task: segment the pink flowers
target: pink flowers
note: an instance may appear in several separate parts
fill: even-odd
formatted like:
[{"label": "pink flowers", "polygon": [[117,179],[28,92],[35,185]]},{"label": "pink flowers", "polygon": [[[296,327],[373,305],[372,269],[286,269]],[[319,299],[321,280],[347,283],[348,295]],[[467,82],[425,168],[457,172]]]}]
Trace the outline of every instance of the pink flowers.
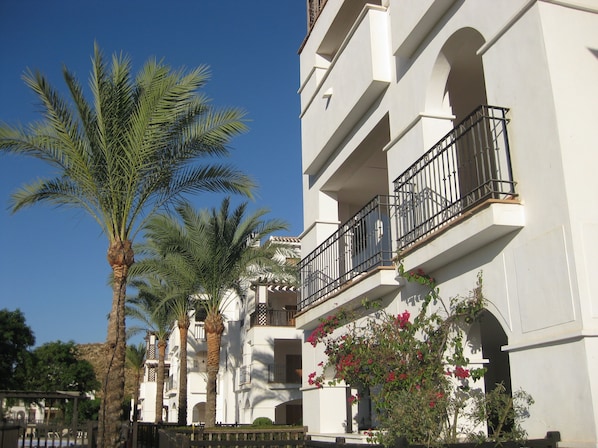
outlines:
[{"label": "pink flowers", "polygon": [[319,341],[329,334],[331,334],[340,324],[339,317],[332,315],[330,315],[318,325],[306,340],[308,342],[315,347]]},{"label": "pink flowers", "polygon": [[454,375],[454,377],[463,380],[469,378],[471,375],[470,370],[464,368],[460,366],[456,366],[454,370],[447,369],[444,373],[448,376]]},{"label": "pink flowers", "polygon": [[458,366],[457,366],[453,372],[455,377],[460,379],[464,379],[469,378],[470,374],[470,371],[467,369],[462,368],[464,367]]},{"label": "pink flowers", "polygon": [[321,388],[323,387],[322,383],[316,378],[316,372],[313,372],[308,375],[308,384],[316,387]]},{"label": "pink flowers", "polygon": [[399,326],[399,328],[404,329],[409,323],[410,313],[407,311],[405,311],[401,314],[397,315],[397,316],[395,320],[395,324]]}]

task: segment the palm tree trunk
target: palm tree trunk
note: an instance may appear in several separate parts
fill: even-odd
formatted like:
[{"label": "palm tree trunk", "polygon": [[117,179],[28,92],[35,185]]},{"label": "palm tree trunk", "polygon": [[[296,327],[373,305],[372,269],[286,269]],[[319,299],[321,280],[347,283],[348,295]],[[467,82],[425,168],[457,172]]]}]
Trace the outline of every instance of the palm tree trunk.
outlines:
[{"label": "palm tree trunk", "polygon": [[179,383],[178,417],[178,425],[187,426],[187,350],[188,328],[189,330],[190,322],[187,315],[186,319],[180,320],[178,324],[180,335],[180,360]]},{"label": "palm tree trunk", "polygon": [[165,372],[165,361],[166,341],[162,340],[158,340],[158,361],[157,384],[156,394],[155,417],[155,423],[162,423],[163,405],[164,394]]},{"label": "palm tree trunk", "polygon": [[107,362],[105,376],[102,383],[102,398],[98,420],[98,448],[117,448],[120,444],[122,408],[124,396],[124,382],[126,350],[125,312],[126,287],[128,271],[133,262],[133,253],[131,241],[111,242],[108,252],[108,259],[113,271],[113,295],[112,306],[109,318],[107,338],[104,348]]},{"label": "palm tree trunk", "polygon": [[206,427],[214,427],[216,423],[216,409],[217,387],[217,377],[219,372],[221,340],[224,328],[222,317],[219,313],[217,316],[207,317],[205,323],[205,327],[207,342],[207,380],[206,403]]}]

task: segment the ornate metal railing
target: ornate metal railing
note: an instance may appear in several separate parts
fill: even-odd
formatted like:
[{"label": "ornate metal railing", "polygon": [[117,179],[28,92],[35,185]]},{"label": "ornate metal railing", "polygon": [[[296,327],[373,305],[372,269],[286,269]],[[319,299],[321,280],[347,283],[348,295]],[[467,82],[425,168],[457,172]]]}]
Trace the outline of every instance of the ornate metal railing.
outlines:
[{"label": "ornate metal railing", "polygon": [[403,251],[461,215],[465,211],[489,199],[506,199],[515,197],[515,184],[513,180],[507,134],[507,109],[493,106],[480,106],[412,165],[394,181],[398,210],[398,251]]},{"label": "ornate metal railing", "polygon": [[271,310],[267,309],[267,305],[264,303],[257,304],[256,309],[250,316],[250,327],[259,326],[295,326],[295,316],[297,312],[296,310]]},{"label": "ornate metal railing", "polygon": [[322,244],[300,262],[299,266],[301,282],[301,293],[298,306],[300,310],[338,291],[342,285],[359,275],[381,266],[391,266],[393,262],[393,253],[392,242],[396,235],[392,222],[396,224],[395,212],[396,208],[394,197],[390,196],[377,196],[361,210],[348,221],[341,225],[339,229]]},{"label": "ornate metal railing", "polygon": [[413,164],[394,181],[395,196],[378,196],[348,221],[341,225],[337,231],[299,263],[302,289],[297,307],[301,310],[338,292],[346,283],[362,273],[370,271],[381,266],[391,266],[396,254],[406,250],[425,238],[449,224],[477,206],[490,200],[507,200],[517,197],[512,172],[507,131],[506,107],[480,106]]}]

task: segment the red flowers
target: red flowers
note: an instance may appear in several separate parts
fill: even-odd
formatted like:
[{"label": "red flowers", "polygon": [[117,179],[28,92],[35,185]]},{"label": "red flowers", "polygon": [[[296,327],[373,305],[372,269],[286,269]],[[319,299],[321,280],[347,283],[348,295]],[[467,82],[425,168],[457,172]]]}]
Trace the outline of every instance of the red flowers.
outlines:
[{"label": "red flowers", "polygon": [[340,326],[340,322],[338,316],[330,315],[318,325],[306,340],[308,342],[315,347],[319,341],[329,334],[331,334],[334,330]]},{"label": "red flowers", "polygon": [[470,377],[470,373],[469,369],[464,369],[463,367],[459,366],[457,366],[453,372],[455,377],[461,379],[465,379]]},{"label": "red flowers", "polygon": [[308,375],[308,384],[314,386],[315,386],[318,388],[323,388],[321,381],[316,378],[316,372],[313,372]]},{"label": "red flowers", "polygon": [[409,323],[410,314],[408,311],[404,311],[403,313],[398,315],[395,319],[395,324],[399,326],[399,328],[404,329]]}]

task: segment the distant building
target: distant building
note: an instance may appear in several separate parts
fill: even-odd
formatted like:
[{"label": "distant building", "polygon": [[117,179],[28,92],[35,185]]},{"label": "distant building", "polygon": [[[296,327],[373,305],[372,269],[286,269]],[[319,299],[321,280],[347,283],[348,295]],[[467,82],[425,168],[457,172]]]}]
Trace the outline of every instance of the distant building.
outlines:
[{"label": "distant building", "polygon": [[[357,308],[363,298],[383,299],[392,314],[411,308],[408,290],[397,276],[395,256],[402,259],[406,270],[422,269],[436,278],[445,297],[467,293],[482,270],[485,296],[491,301],[480,323],[469,329],[469,342],[480,350],[469,354],[473,364],[487,366],[486,388],[502,380],[514,390],[522,388],[536,400],[524,425],[531,438],[543,438],[548,431],[560,431],[565,447],[597,447],[598,443],[598,291],[593,277],[598,271],[598,175],[598,4],[592,0],[520,0],[498,1],[468,0],[307,0],[309,31],[300,50],[300,76],[304,217],[301,270],[301,295],[295,324],[307,334],[339,307]],[[347,406],[345,387],[313,388],[303,374],[303,422],[312,434],[355,433],[371,424],[367,407]],[[321,348],[303,343],[303,372],[314,372],[324,357]]]},{"label": "distant building", "polygon": [[[278,423],[299,423],[302,417],[301,398],[301,345],[303,332],[295,329],[294,325],[297,303],[297,289],[293,279],[269,278],[262,277],[247,280],[245,293],[240,297],[232,292],[223,309],[226,329],[223,335],[220,356],[220,369],[217,382],[217,423],[251,423],[256,417],[268,417]],[[201,313],[192,312],[187,347],[188,367],[187,424],[205,423],[206,397],[206,371],[207,343]],[[180,335],[175,323],[168,341],[167,370],[164,393],[163,421],[168,422],[177,422],[178,389],[180,358]],[[147,339],[147,358],[144,378],[140,388],[140,421],[154,422],[155,418],[156,379],[158,362],[155,336],[149,335]],[[279,252],[280,262],[297,263],[300,251],[299,239],[294,237],[272,237],[264,244],[275,244],[285,249]]]}]

